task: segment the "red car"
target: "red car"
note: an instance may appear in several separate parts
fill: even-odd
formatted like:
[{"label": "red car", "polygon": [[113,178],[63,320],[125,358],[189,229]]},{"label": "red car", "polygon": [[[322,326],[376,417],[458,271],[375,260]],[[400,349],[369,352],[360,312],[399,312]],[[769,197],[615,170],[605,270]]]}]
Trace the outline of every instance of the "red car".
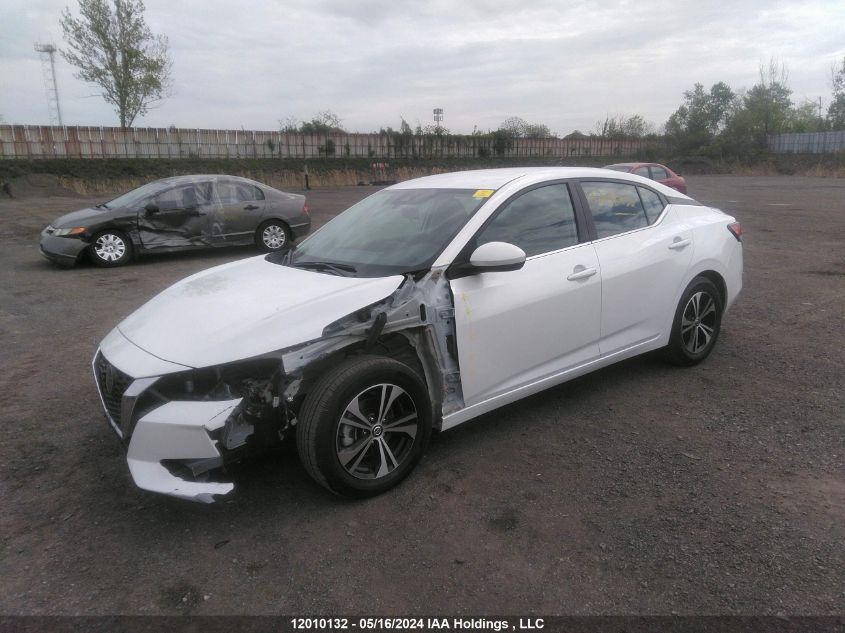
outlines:
[{"label": "red car", "polygon": [[685,194],[687,193],[687,187],[684,178],[677,174],[667,167],[660,164],[635,162],[637,163],[624,163],[608,165],[603,168],[607,169],[634,174],[651,179]]}]

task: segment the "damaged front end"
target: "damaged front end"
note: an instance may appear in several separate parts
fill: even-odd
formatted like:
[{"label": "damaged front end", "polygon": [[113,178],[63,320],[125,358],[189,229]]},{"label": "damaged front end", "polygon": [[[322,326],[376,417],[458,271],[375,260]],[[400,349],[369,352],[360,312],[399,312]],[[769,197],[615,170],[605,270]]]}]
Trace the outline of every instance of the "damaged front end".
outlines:
[{"label": "damaged front end", "polygon": [[229,493],[234,484],[215,481],[228,465],[240,460],[248,453],[278,443],[290,427],[289,417],[277,394],[282,390],[283,368],[279,357],[260,358],[206,369],[180,371],[160,376],[132,378],[111,362],[101,349],[97,352],[93,365],[97,385],[108,421],[126,448],[128,462],[133,479],[140,488],[187,499],[210,503],[215,495]]},{"label": "damaged front end", "polygon": [[[233,483],[221,481],[227,466],[261,450],[276,445],[294,430],[299,410],[311,386],[331,367],[354,354],[376,354],[396,358],[418,372],[427,383],[438,429],[443,415],[462,409],[463,401],[455,338],[454,305],[449,284],[441,270],[433,270],[419,276],[408,274],[392,294],[326,325],[319,338],[249,359],[196,370],[165,361],[139,349],[117,329],[107,337],[94,359],[94,374],[108,421],[127,447],[127,459],[134,482],[142,489],[206,503],[233,490]],[[134,376],[129,367],[141,368]]]}]

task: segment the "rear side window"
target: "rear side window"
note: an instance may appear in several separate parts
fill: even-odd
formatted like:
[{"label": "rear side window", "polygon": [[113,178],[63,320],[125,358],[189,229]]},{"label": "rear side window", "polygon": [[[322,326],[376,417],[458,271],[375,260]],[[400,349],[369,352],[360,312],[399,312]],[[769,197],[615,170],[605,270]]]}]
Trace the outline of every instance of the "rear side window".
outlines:
[{"label": "rear side window", "polygon": [[664,205],[659,195],[649,189],[638,187],[638,191],[646,213],[649,224],[653,223],[663,211]]},{"label": "rear side window", "polygon": [[641,167],[637,168],[634,172],[635,175],[638,175],[647,178],[649,178],[649,169],[646,165],[645,167]]},{"label": "rear side window", "polygon": [[250,184],[226,181],[216,183],[216,191],[221,204],[237,204],[237,203],[264,199],[264,194],[260,189]]},{"label": "rear side window", "polygon": [[568,186],[563,183],[536,188],[521,195],[507,204],[483,230],[477,239],[476,246],[495,241],[511,243],[523,249],[528,257],[558,250],[578,244],[578,237],[574,210]]},{"label": "rear side window", "polygon": [[669,178],[667,173],[662,167],[658,167],[652,166],[652,178],[655,180],[664,180]]},{"label": "rear side window", "polygon": [[618,183],[590,181],[581,183],[595,226],[598,239],[648,226],[648,220],[636,186]]}]

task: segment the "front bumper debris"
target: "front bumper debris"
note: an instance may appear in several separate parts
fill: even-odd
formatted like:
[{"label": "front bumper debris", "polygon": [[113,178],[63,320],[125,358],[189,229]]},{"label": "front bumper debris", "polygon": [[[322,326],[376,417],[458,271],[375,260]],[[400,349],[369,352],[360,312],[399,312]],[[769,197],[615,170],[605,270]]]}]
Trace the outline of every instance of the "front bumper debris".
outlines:
[{"label": "front bumper debris", "polygon": [[173,475],[161,462],[165,460],[194,460],[220,458],[221,454],[217,447],[217,442],[208,434],[223,427],[230,414],[242,401],[238,399],[225,401],[171,401],[149,412],[138,421],[131,436],[127,459],[132,477],[137,486],[145,490],[205,503],[212,503],[215,495],[223,495],[233,491],[233,483],[224,483],[189,481]]}]

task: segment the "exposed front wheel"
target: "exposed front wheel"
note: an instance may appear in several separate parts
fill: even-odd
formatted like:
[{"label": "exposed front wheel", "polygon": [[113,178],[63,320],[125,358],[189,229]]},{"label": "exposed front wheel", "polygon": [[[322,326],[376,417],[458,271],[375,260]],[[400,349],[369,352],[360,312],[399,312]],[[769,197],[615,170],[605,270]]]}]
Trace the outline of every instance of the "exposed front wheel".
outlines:
[{"label": "exposed front wheel", "polygon": [[119,231],[107,230],[99,233],[94,237],[91,247],[89,249],[89,256],[91,260],[95,265],[103,267],[114,267],[126,264],[131,260],[132,254],[132,243],[126,235]]},{"label": "exposed front wheel", "polygon": [[301,409],[297,431],[297,446],[303,466],[315,480],[333,492],[351,497],[365,497],[377,495],[395,486],[413,469],[426,447],[431,433],[432,409],[427,388],[417,373],[402,363],[386,357],[361,356],[348,359],[326,374],[309,392]]},{"label": "exposed front wheel", "polygon": [[272,252],[279,251],[287,247],[290,241],[290,231],[284,223],[278,220],[268,220],[260,225],[256,232],[256,245],[262,250],[266,252]]},{"label": "exposed front wheel", "polygon": [[667,359],[677,365],[688,366],[701,362],[709,355],[715,345],[720,331],[721,321],[724,306],[721,295],[713,282],[704,277],[696,277],[687,288],[678,306],[674,320],[669,344],[665,350]]}]

